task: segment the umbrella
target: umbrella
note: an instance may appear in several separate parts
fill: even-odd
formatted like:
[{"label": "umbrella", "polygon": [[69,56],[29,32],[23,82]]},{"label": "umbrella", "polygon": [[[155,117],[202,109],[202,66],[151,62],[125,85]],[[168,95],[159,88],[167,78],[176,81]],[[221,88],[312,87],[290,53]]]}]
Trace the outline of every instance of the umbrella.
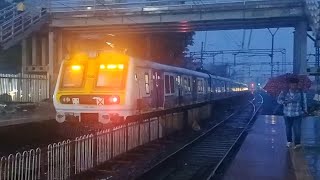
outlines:
[{"label": "umbrella", "polygon": [[311,87],[312,83],[312,82],[308,77],[307,75],[299,75],[291,74],[287,73],[276,77],[270,78],[269,80],[263,89],[267,91],[267,93],[274,97],[279,95],[281,91],[286,90],[288,89],[288,85],[287,80],[290,78],[298,78],[299,80],[299,86],[302,90],[306,91],[307,90]]}]

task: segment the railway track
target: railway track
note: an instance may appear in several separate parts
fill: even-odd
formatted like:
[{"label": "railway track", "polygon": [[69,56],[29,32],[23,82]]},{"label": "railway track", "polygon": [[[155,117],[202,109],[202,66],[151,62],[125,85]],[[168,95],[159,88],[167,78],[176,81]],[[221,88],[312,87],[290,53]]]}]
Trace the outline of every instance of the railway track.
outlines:
[{"label": "railway track", "polygon": [[176,180],[197,179],[209,179],[214,176],[217,171],[229,156],[239,140],[244,135],[246,130],[253,121],[256,114],[260,108],[263,102],[262,96],[258,95],[246,105],[244,109],[238,111],[225,120],[219,123],[214,126],[204,134],[199,137],[164,159],[146,171],[139,177],[137,179],[141,180],[150,179],[157,180],[172,179]]}]

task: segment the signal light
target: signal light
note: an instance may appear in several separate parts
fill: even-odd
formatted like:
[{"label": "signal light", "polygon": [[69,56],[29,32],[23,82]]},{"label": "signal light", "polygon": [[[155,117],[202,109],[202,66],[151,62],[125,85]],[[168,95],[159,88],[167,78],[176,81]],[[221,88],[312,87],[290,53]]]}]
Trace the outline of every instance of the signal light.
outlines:
[{"label": "signal light", "polygon": [[109,102],[113,104],[116,104],[120,102],[120,98],[117,96],[112,96],[109,98]]},{"label": "signal light", "polygon": [[74,65],[71,67],[73,68],[71,69],[76,71],[81,69],[81,66],[79,65]]},{"label": "signal light", "polygon": [[105,65],[103,64],[101,64],[100,67],[100,69],[105,69]]}]

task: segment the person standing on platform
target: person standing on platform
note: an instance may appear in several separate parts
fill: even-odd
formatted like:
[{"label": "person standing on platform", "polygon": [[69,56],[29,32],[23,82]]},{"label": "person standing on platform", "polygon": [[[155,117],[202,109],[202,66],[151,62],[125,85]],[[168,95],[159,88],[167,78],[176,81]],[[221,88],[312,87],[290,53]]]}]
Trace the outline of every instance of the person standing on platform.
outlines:
[{"label": "person standing on platform", "polygon": [[292,130],[294,133],[294,147],[295,149],[301,147],[301,122],[304,116],[307,115],[307,103],[306,94],[298,87],[299,81],[299,79],[295,78],[290,78],[288,82],[289,84],[289,90],[287,91],[281,91],[280,95],[278,97],[277,101],[278,103],[283,105],[283,111],[286,129],[287,143],[288,148],[293,146],[292,139]]}]

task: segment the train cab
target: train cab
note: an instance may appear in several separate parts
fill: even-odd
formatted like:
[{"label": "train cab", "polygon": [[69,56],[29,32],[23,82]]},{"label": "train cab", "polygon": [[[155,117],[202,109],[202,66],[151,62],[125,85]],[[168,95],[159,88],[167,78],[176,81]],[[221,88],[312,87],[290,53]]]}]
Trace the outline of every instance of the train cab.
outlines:
[{"label": "train cab", "polygon": [[[58,122],[62,122],[69,118],[75,119],[79,121],[86,119],[98,119],[99,122],[108,123],[113,118],[121,118],[120,115],[119,110],[125,111],[129,109],[123,107],[128,105],[126,101],[127,96],[126,91],[130,60],[128,56],[110,52],[108,53],[101,53],[95,57],[90,57],[85,54],[78,54],[63,62],[60,69],[54,94],[54,103],[57,113],[56,118]],[[129,114],[129,112],[121,112],[121,114]]]}]

